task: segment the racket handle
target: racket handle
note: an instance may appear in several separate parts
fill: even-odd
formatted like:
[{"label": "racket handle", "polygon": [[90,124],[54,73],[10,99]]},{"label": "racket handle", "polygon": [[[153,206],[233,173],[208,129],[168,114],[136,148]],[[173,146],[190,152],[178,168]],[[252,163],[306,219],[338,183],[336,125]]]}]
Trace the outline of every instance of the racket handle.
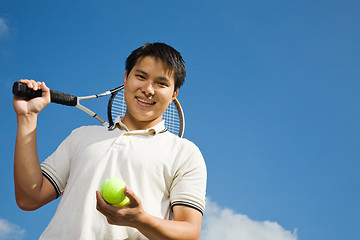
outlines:
[{"label": "racket handle", "polygon": [[[27,87],[27,85],[21,82],[15,82],[12,90],[13,94],[18,97],[23,97],[29,99],[31,99],[42,96],[42,91],[40,90],[35,91]],[[76,106],[77,104],[77,97],[72,95],[52,90],[50,90],[51,102],[64,105],[71,106]]]}]

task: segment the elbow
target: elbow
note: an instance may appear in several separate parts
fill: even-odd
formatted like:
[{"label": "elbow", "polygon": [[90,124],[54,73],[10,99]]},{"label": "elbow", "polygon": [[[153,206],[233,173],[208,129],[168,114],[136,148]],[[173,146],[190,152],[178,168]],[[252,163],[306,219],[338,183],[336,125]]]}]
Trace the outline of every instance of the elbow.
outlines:
[{"label": "elbow", "polygon": [[33,211],[41,207],[40,205],[36,204],[32,201],[31,200],[22,198],[16,197],[16,201],[17,205],[21,210],[28,211]]},{"label": "elbow", "polygon": [[57,197],[56,193],[54,189],[48,193],[45,190],[41,191],[25,191],[19,188],[15,188],[15,197],[17,205],[19,208],[25,211],[33,211],[40,208],[44,205],[53,200]]},{"label": "elbow", "polygon": [[36,207],[32,205],[28,204],[24,201],[16,201],[17,203],[17,205],[21,210],[26,211],[33,211],[39,208],[40,207]]},{"label": "elbow", "polygon": [[33,211],[39,208],[39,206],[36,206],[28,204],[23,202],[18,202],[17,200],[17,204],[20,209],[24,211]]},{"label": "elbow", "polygon": [[201,228],[200,230],[196,232],[194,237],[192,238],[195,240],[199,240],[200,238],[201,232]]}]

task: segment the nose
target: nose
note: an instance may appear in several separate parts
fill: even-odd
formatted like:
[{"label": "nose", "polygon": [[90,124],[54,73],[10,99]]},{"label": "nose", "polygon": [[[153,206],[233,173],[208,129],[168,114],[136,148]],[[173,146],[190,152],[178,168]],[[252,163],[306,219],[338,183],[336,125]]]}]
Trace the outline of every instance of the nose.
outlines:
[{"label": "nose", "polygon": [[155,91],[154,93],[154,88],[152,83],[148,81],[144,82],[144,84],[141,91],[142,91],[142,92],[146,97],[150,97],[154,95]]}]

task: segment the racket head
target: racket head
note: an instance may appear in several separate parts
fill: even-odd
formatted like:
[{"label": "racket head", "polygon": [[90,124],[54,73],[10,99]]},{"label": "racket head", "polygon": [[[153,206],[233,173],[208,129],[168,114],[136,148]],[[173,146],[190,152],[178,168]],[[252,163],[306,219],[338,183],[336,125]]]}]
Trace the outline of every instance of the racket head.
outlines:
[{"label": "racket head", "polygon": [[[185,127],[185,120],[184,113],[181,106],[179,101],[175,98],[165,111],[162,118],[165,122],[165,126],[167,130],[176,135],[182,138],[184,133]],[[119,90],[113,93],[110,98],[108,103],[108,107],[107,111],[108,115],[109,126],[113,126],[116,118],[120,116],[124,116],[126,111],[126,105],[123,92],[125,91],[123,85]]]},{"label": "racket head", "polygon": [[163,120],[165,120],[165,126],[167,130],[176,135],[177,135],[182,138],[184,133],[185,127],[185,120],[184,113],[181,106],[179,101],[175,98],[169,105],[163,114]]}]

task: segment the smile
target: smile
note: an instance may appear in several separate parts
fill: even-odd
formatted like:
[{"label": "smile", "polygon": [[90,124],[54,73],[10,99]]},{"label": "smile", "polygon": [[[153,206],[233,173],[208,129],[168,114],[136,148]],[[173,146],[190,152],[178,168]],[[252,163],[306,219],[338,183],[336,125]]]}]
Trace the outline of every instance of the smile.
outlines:
[{"label": "smile", "polygon": [[153,105],[156,103],[154,102],[149,101],[136,97],[136,99],[140,102],[146,104]]}]

